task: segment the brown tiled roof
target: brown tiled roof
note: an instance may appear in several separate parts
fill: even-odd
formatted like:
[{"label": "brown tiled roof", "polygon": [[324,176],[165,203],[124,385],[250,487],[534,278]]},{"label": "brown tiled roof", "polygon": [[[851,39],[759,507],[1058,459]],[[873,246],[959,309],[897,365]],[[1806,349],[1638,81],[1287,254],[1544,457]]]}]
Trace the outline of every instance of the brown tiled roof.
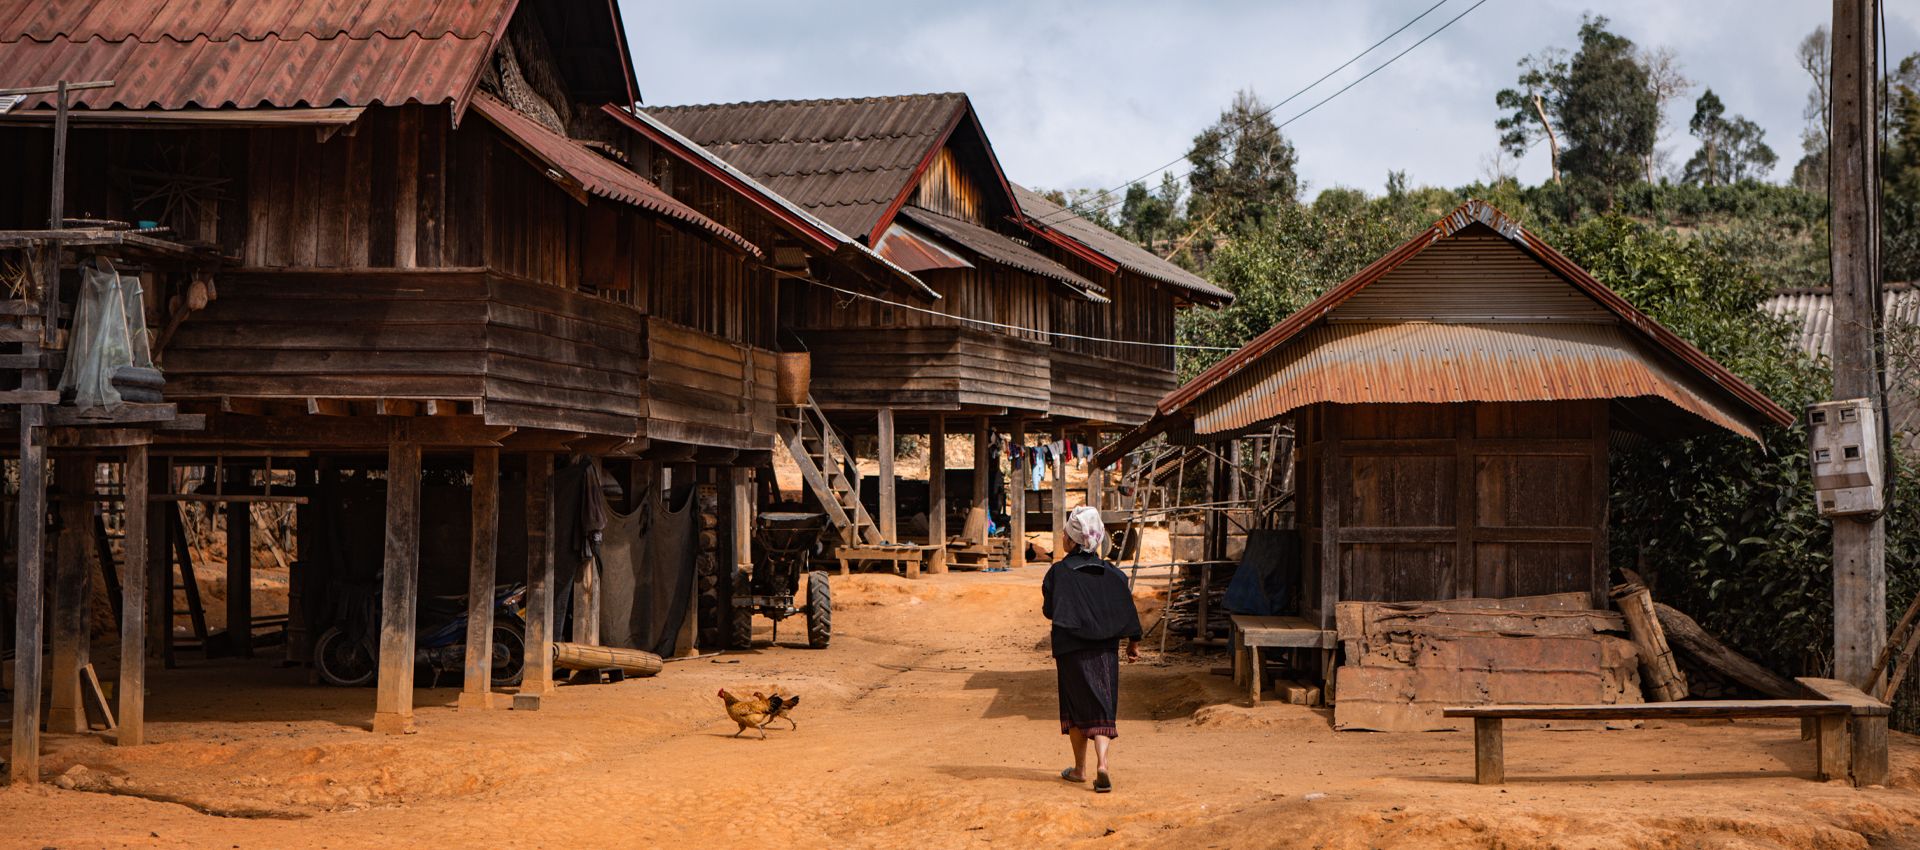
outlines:
[{"label": "brown tiled roof", "polygon": [[953,242],[963,249],[987,261],[1051,279],[1094,301],[1105,303],[1107,299],[1100,295],[1101,287],[1058,263],[1022,245],[1006,236],[970,222],[946,216],[914,206],[907,206],[900,211],[902,216]]},{"label": "brown tiled roof", "polygon": [[779,101],[649,108],[645,111],[771,189],[857,239],[871,236],[877,224],[967,108],[965,94],[950,93],[850,99]]},{"label": "brown tiled roof", "polygon": [[[0,87],[44,85],[60,81],[113,80],[114,87],[75,92],[70,99],[79,108],[293,107],[464,103],[517,4],[515,0],[121,0],[38,0],[0,5]],[[19,109],[50,106],[50,96],[31,96]]]},{"label": "brown tiled roof", "polygon": [[473,99],[472,108],[522,146],[545,166],[561,176],[579,191],[635,206],[684,223],[757,256],[761,254],[760,249],[733,231],[684,204],[634,172],[601,156],[577,141],[560,135],[487,94],[481,92]]},{"label": "brown tiled roof", "polygon": [[1057,231],[1094,250],[1129,271],[1185,290],[1193,299],[1214,303],[1225,303],[1233,301],[1233,294],[1176,265],[1127,239],[1057,205],[1037,193],[1014,183],[1012,187],[1023,213],[1034,226]]}]

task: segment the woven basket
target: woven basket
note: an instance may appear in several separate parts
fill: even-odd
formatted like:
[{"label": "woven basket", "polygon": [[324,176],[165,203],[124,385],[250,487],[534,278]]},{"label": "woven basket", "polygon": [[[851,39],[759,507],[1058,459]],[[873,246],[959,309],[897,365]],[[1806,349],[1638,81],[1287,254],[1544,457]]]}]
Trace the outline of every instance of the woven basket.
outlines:
[{"label": "woven basket", "polygon": [[810,377],[811,371],[810,352],[785,352],[778,354],[778,371],[776,392],[778,404],[785,406],[801,406],[807,404],[810,393]]},{"label": "woven basket", "polygon": [[581,670],[620,669],[630,675],[641,676],[651,676],[659,673],[663,665],[659,656],[649,652],[625,648],[602,646],[590,646],[576,643],[556,642],[552,644],[556,664],[564,668]]}]

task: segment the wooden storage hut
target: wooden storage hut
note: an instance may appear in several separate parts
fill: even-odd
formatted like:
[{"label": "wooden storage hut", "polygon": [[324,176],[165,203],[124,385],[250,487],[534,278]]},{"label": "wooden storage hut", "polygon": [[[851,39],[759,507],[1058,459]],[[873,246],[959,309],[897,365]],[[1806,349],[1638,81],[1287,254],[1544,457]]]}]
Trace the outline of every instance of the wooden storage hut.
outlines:
[{"label": "wooden storage hut", "polygon": [[[986,460],[994,429],[1024,445],[1028,430],[1086,439],[1094,433],[1137,425],[1150,413],[1150,401],[1173,385],[1172,328],[1175,311],[1190,304],[1222,304],[1232,296],[1123,240],[1092,235],[1070,216],[1007,180],[970,102],[962,93],[648,108],[645,114],[923,281],[939,296],[936,304],[861,297],[818,277],[794,275],[783,285],[780,308],[783,347],[811,353],[812,404],[794,414],[792,434],[783,435],[824,506],[849,502],[842,541],[864,551],[905,541],[894,516],[890,452],[896,428],[931,433],[971,430],[977,445],[971,510],[977,519],[987,513]],[[881,516],[869,520],[850,494],[856,485],[839,472],[834,431],[879,436]],[[948,541],[944,508],[929,509],[928,545],[941,549]],[[985,522],[975,522],[973,539],[961,541],[970,557],[986,550]],[[1024,488],[1013,487],[1012,536],[1022,533]],[[944,475],[929,480],[930,503],[945,506]],[[1024,547],[1014,546],[1011,560],[1021,563]]]},{"label": "wooden storage hut", "polygon": [[[638,93],[615,4],[498,0],[454,4],[377,0],[342,14],[329,5],[55,0],[0,11],[0,89],[89,82],[68,92],[32,91],[0,115],[0,145],[15,166],[0,176],[0,247],[62,267],[64,277],[21,297],[53,317],[75,298],[74,261],[107,252],[147,282],[145,310],[166,399],[143,414],[167,427],[73,430],[74,413],[38,403],[6,421],[25,453],[47,444],[81,487],[100,458],[122,462],[126,477],[125,611],[123,658],[138,659],[171,646],[174,599],[167,516],[182,499],[225,505],[238,532],[228,564],[231,586],[248,586],[248,504],[290,501],[321,528],[304,537],[293,586],[316,594],[349,557],[328,547],[340,535],[342,487],[373,488],[386,528],[371,535],[384,601],[376,730],[409,728],[422,540],[458,534],[454,574],[468,572],[475,614],[465,705],[488,706],[486,623],[495,572],[528,580],[527,677],[516,700],[534,707],[549,687],[555,596],[582,562],[557,546],[551,479],[560,456],[601,467],[634,503],[649,489],[705,487],[699,509],[732,524],[705,563],[728,563],[745,543],[744,469],[766,464],[775,434],[777,301],[768,249],[671,195],[631,165],[627,131],[602,107],[635,103]],[[55,729],[75,725],[63,695],[84,655],[80,565],[63,559],[54,567]],[[35,573],[39,535],[18,536],[15,652],[37,661],[43,641]],[[44,367],[65,341],[54,330],[0,334],[5,368]],[[15,699],[13,776],[31,781],[37,766],[38,700]],[[140,663],[123,665],[121,741],[139,742]],[[245,592],[229,596],[229,648],[250,655],[254,619]],[[431,482],[457,481],[472,510],[422,498],[422,468]],[[177,468],[214,469],[201,492],[173,493]],[[16,666],[15,694],[40,693],[36,662]],[[298,659],[302,611],[296,600],[289,633]],[[42,528],[25,494],[20,528]],[[152,495],[133,487],[151,458]],[[23,485],[38,482],[38,460],[21,464]],[[849,273],[847,286],[885,286]],[[682,652],[695,643],[690,614]],[[729,481],[737,498],[716,498]]]},{"label": "wooden storage hut", "polygon": [[1660,439],[1720,429],[1758,440],[1764,426],[1791,423],[1792,415],[1647,316],[1497,209],[1472,200],[1160,401],[1154,419],[1102,450],[1098,462],[1110,463],[1158,433],[1177,441],[1218,442],[1291,420],[1296,434],[1297,497],[1301,574],[1294,593],[1302,629],[1323,637],[1296,644],[1331,647],[1337,603],[1352,601],[1426,601],[1578,592],[1605,608],[1610,568],[1608,549],[1608,447],[1623,437]]}]

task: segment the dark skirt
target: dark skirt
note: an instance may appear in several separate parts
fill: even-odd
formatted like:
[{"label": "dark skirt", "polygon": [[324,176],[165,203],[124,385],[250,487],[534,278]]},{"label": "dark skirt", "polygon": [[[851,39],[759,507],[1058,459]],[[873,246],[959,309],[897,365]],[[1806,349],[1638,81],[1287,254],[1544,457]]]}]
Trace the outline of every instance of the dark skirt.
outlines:
[{"label": "dark skirt", "polygon": [[1116,721],[1118,690],[1118,655],[1114,647],[1108,647],[1074,651],[1055,657],[1057,671],[1062,735],[1074,729],[1089,737],[1099,735],[1117,739]]}]

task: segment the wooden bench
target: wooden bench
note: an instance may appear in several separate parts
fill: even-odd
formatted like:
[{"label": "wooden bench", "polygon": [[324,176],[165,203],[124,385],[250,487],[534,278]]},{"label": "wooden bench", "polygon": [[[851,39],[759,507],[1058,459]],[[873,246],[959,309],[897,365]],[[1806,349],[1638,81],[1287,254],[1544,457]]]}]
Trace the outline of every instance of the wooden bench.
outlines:
[{"label": "wooden bench", "polygon": [[1480,784],[1500,784],[1505,780],[1503,729],[1504,720],[1621,720],[1798,718],[1811,722],[1815,729],[1817,779],[1851,778],[1856,787],[1885,783],[1888,771],[1886,737],[1888,707],[1845,683],[1826,679],[1800,679],[1813,698],[1801,700],[1714,700],[1594,705],[1489,705],[1445,708],[1442,715],[1449,718],[1469,718],[1474,721],[1475,781]]},{"label": "wooden bench", "polygon": [[[1334,631],[1320,629],[1304,618],[1288,616],[1260,616],[1236,614],[1231,616],[1231,638],[1236,685],[1247,684],[1252,704],[1259,705],[1264,688],[1264,671],[1260,653],[1262,648],[1297,648],[1321,650],[1324,682],[1331,685],[1333,648],[1337,645]],[[1328,697],[1323,687],[1323,701]]]},{"label": "wooden bench", "polygon": [[940,547],[920,544],[863,544],[837,547],[833,552],[833,556],[838,562],[840,575],[850,574],[850,563],[857,561],[873,561],[903,564],[905,576],[912,579],[918,579],[929,554]]}]

